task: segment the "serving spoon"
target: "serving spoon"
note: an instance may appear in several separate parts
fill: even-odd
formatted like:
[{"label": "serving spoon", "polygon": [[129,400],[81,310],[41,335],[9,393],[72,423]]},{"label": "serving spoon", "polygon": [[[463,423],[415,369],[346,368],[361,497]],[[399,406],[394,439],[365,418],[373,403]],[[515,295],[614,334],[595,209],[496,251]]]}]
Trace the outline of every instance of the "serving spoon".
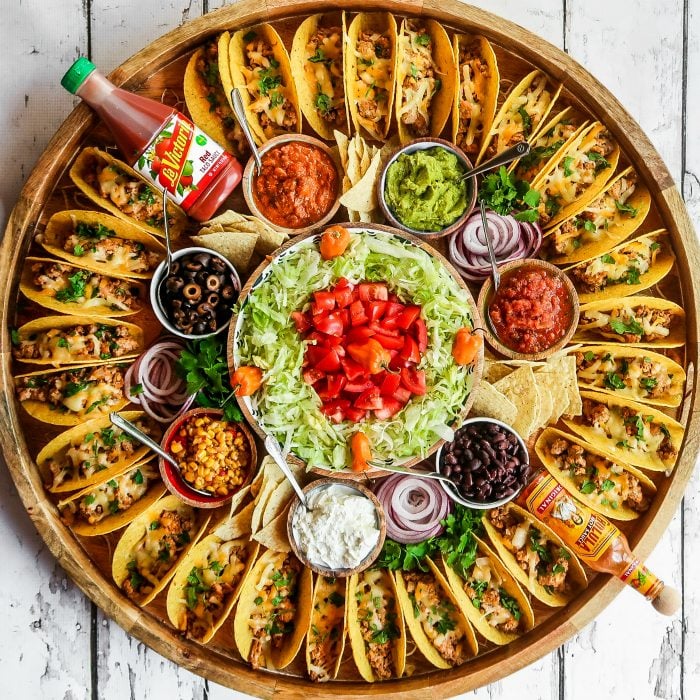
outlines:
[{"label": "serving spoon", "polygon": [[234,113],[237,120],[242,130],[252,154],[256,167],[256,173],[260,176],[262,165],[260,155],[245,115],[244,107],[239,89],[235,87],[231,89],[231,100]]},{"label": "serving spoon", "polygon": [[528,141],[521,141],[503,151],[492,158],[469,170],[459,178],[462,180],[466,180],[525,156],[530,153],[531,147]]},{"label": "serving spoon", "polygon": [[487,245],[490,262],[492,270],[492,275],[494,292],[498,291],[500,284],[500,274],[498,270],[496,258],[491,237],[491,233],[489,228],[488,221],[486,214],[486,208],[484,200],[480,201],[480,211],[483,229]]},{"label": "serving spoon", "polygon": [[380,460],[371,460],[367,463],[374,468],[380,470],[404,474],[421,478],[436,480],[448,483],[454,486],[454,482],[451,478],[437,472],[424,472],[414,471],[408,468],[402,467],[392,464],[388,461]]},{"label": "serving spoon", "polygon": [[288,479],[304,507],[310,512],[312,510],[308,504],[302,489],[288,465],[276,439],[269,434],[264,441],[264,445],[268,453],[274,460],[285,476]]},{"label": "serving spoon", "polygon": [[161,289],[166,280],[170,278],[173,262],[173,258],[169,225],[169,219],[167,209],[167,188],[163,188],[163,216],[166,251],[166,264],[164,272],[161,276],[156,292],[156,298],[162,309],[162,302]]}]

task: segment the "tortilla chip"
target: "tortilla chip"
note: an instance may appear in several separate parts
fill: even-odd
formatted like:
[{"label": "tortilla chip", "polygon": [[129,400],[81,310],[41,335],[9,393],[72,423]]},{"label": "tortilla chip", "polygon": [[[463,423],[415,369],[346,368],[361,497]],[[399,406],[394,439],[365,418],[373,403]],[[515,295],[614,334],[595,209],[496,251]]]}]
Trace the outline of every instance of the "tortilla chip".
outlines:
[{"label": "tortilla chip", "polygon": [[533,372],[531,366],[522,366],[507,376],[495,383],[494,387],[512,401],[518,411],[516,421],[511,425],[525,440],[536,429],[540,411],[540,400]]},{"label": "tortilla chip", "polygon": [[535,381],[540,403],[540,409],[536,429],[544,427],[548,424],[552,414],[553,408],[553,397],[550,389],[549,378],[540,372],[534,372]]},{"label": "tortilla chip", "polygon": [[245,216],[232,210],[225,210],[223,213],[216,217],[202,223],[204,227],[220,226],[225,227],[220,230],[229,230],[229,227],[234,226],[238,223],[245,221]]},{"label": "tortilla chip", "polygon": [[287,533],[287,520],[289,508],[289,503],[280,514],[276,517],[266,526],[254,534],[252,538],[270,550],[277,552],[287,552],[291,551],[291,547]]},{"label": "tortilla chip", "polygon": [[230,540],[245,536],[250,536],[251,532],[251,521],[255,503],[251,502],[244,508],[216,528],[213,533],[223,540]]},{"label": "tortilla chip", "polygon": [[492,385],[482,380],[477,387],[473,404],[470,412],[470,416],[480,416],[492,418],[499,420],[511,426],[516,420],[518,411],[514,403],[500,392]]},{"label": "tortilla chip", "polygon": [[263,529],[283,511],[288,505],[294,494],[294,489],[289,481],[286,479],[278,484],[270,495],[262,516],[262,523]]},{"label": "tortilla chip", "polygon": [[338,147],[338,152],[343,170],[347,169],[349,145],[349,139],[346,134],[338,130],[334,130],[333,134]]},{"label": "tortilla chip", "polygon": [[482,380],[493,384],[494,383],[507,376],[512,373],[513,369],[504,363],[495,360],[485,359],[484,362]]},{"label": "tortilla chip", "polygon": [[245,271],[248,267],[259,237],[257,233],[223,231],[190,237],[196,245],[214,250],[219,253],[232,263],[237,270]]},{"label": "tortilla chip", "polygon": [[380,161],[380,153],[376,152],[367,169],[357,183],[347,192],[342,195],[340,199],[340,203],[347,208],[362,212],[370,212],[377,208],[376,185],[376,181],[379,173]]},{"label": "tortilla chip", "polygon": [[541,423],[543,427],[548,424],[556,422],[568,404],[568,400],[567,396],[562,390],[561,377],[559,373],[545,368],[535,372],[535,376],[540,392],[547,392],[551,406],[545,423],[544,409],[541,409],[542,412]]}]

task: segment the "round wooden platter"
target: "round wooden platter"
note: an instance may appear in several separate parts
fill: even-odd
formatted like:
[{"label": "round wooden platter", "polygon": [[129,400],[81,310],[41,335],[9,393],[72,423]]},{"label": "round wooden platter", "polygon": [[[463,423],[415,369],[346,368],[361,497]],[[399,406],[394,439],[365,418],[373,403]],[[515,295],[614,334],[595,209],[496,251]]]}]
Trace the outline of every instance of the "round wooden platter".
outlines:
[{"label": "round wooden platter", "polygon": [[[7,464],[26,509],[49,548],[83,591],[125,630],[173,661],[214,681],[262,697],[302,698],[311,693],[318,697],[387,695],[404,698],[444,697],[467,691],[508,675],[556,648],[597,616],[623,588],[623,584],[607,576],[592,576],[588,588],[563,610],[554,610],[536,606],[537,627],[507,647],[495,648],[482,644],[483,655],[452,670],[438,671],[413,654],[409,661],[416,666],[412,676],[384,683],[368,684],[360,680],[347,647],[339,681],[315,686],[304,678],[302,654],[282,674],[251,670],[235,652],[229,621],[206,647],[182,638],[167,622],[163,593],[144,610],[135,606],[111,583],[111,556],[118,534],[93,539],[75,538],[59,518],[54,503],[47,498],[32,456],[59,429],[31,420],[15,401],[9,328],[33,308],[18,302],[18,283],[24,261],[37,227],[41,228],[53,212],[76,205],[74,190],[67,177],[67,168],[81,146],[113,142],[88,107],[78,106],[57,132],[27,182],[10,217],[2,247],[2,302],[0,439]],[[646,557],[659,540],[679,504],[699,450],[697,380],[700,248],[673,179],[645,135],[612,95],[564,53],[516,25],[454,0],[386,0],[377,4],[347,0],[345,10],[375,9],[437,18],[449,28],[486,35],[495,45],[504,87],[537,66],[564,85],[563,100],[604,121],[653,194],[654,204],[646,224],[669,229],[677,259],[676,275],[664,292],[681,301],[686,311],[688,390],[679,418],[687,425],[682,451],[672,475],[658,477],[659,491],[650,509],[632,525],[623,528],[638,556]],[[244,0],[190,22],[154,42],[115,70],[109,78],[117,85],[172,104],[182,105],[182,76],[188,55],[211,34],[272,20],[288,45],[301,16],[333,8],[315,0]],[[149,312],[134,322],[149,323]],[[86,201],[77,205],[92,208]]]}]

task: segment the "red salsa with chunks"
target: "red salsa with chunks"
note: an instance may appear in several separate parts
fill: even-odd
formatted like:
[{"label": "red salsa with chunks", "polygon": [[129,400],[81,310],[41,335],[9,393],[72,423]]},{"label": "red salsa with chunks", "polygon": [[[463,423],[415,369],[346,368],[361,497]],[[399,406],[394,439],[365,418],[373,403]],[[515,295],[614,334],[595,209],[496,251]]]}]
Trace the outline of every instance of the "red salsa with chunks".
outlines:
[{"label": "red salsa with chunks", "polygon": [[530,354],[539,353],[553,346],[566,335],[572,321],[573,313],[573,306],[569,291],[562,280],[548,271],[537,267],[523,267],[515,270],[502,279],[501,284],[489,305],[489,316],[494,330],[498,338],[505,346],[519,353]]},{"label": "red salsa with chunks", "polygon": [[262,172],[254,178],[252,189],[256,204],[263,216],[277,226],[294,229],[309,226],[321,220],[329,211],[335,202],[338,192],[338,176],[336,168],[330,157],[318,147],[302,142],[290,142],[274,147],[262,155]]},{"label": "red salsa with chunks", "polygon": [[346,278],[340,278],[334,286],[326,290],[314,292],[307,310],[293,312],[291,316],[298,332],[307,343],[302,373],[304,381],[313,386],[321,400],[323,413],[334,423],[346,421],[359,422],[373,416],[379,420],[389,420],[405,406],[412,397],[426,394],[426,371],[417,368],[428,345],[428,335],[425,322],[421,317],[421,307],[403,302],[381,282],[350,283]]}]

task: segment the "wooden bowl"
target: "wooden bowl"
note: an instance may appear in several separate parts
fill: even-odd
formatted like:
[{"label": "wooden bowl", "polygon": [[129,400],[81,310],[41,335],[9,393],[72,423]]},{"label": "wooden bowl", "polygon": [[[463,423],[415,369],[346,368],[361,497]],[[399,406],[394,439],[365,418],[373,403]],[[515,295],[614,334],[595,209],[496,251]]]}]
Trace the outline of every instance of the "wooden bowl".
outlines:
[{"label": "wooden bowl", "polygon": [[373,503],[377,517],[377,525],[380,532],[375,546],[356,567],[345,569],[332,569],[311,562],[299,547],[294,535],[293,523],[294,515],[299,507],[303,507],[300,500],[296,498],[289,509],[287,520],[287,532],[290,544],[294,553],[301,562],[317,574],[330,577],[348,577],[356,573],[360,573],[371,566],[380,554],[386,535],[386,523],[384,511],[376,496],[366,487],[356,482],[350,482],[329,478],[324,478],[313,481],[304,488],[303,492],[306,496],[316,489],[322,489],[332,485],[337,485],[357,491],[366,497]]},{"label": "wooden bowl", "polygon": [[[256,470],[257,464],[257,451],[254,437],[248,428],[242,421],[235,425],[241,431],[247,440],[250,456],[250,462],[245,478],[236,490],[225,496],[207,496],[195,489],[184,479],[179,470],[159,456],[159,468],[163,481],[170,492],[192,507],[209,509],[219,507],[231,501],[234,495],[250,482]],[[204,415],[219,418],[223,417],[223,410],[210,408],[196,408],[186,412],[174,420],[164,435],[160,446],[170,454],[170,444],[177,430],[181,427],[183,423],[191,418]]]},{"label": "wooden bowl", "polygon": [[460,148],[448,141],[438,138],[423,138],[414,140],[396,150],[384,166],[376,185],[376,195],[383,214],[391,225],[420,239],[432,240],[444,237],[455,232],[464,226],[475,207],[477,195],[476,178],[472,177],[467,182],[467,206],[463,214],[452,225],[438,231],[424,231],[411,228],[401,222],[387,204],[384,195],[386,178],[388,169],[397,159],[401,154],[409,154],[439,146],[452,153],[459,159],[464,167],[469,170],[473,167],[467,156]]},{"label": "wooden bowl", "polygon": [[479,293],[477,304],[480,313],[483,319],[483,331],[486,342],[499,354],[510,359],[534,361],[541,360],[552,355],[563,348],[570,341],[576,330],[579,318],[579,302],[578,295],[573,284],[568,276],[561,270],[555,266],[542,260],[528,258],[522,260],[512,261],[498,266],[498,270],[501,275],[501,284],[510,272],[523,267],[538,268],[545,270],[553,276],[562,280],[569,294],[572,305],[572,315],[569,327],[564,335],[557,343],[546,349],[535,353],[521,353],[511,349],[502,343],[496,335],[491,325],[488,308],[493,296],[493,277],[486,278]]}]

